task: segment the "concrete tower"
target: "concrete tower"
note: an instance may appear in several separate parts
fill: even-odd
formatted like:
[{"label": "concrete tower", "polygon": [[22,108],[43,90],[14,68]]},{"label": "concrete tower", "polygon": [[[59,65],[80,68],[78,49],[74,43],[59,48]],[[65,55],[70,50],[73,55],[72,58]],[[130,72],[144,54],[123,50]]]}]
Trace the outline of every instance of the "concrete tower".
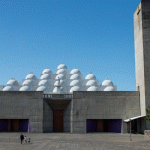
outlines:
[{"label": "concrete tower", "polygon": [[[141,116],[145,116],[146,114],[146,109],[149,105],[150,107],[150,1],[146,0],[141,0],[141,1],[136,9],[134,13],[134,31],[135,49],[135,59],[136,77],[136,88],[137,92],[139,89],[140,93],[140,100]],[[147,124],[146,126],[148,127]]]}]

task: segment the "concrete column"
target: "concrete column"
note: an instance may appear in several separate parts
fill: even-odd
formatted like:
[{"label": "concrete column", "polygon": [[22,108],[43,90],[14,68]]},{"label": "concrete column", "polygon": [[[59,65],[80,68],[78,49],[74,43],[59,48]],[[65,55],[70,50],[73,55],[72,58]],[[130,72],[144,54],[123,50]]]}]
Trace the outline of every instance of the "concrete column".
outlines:
[{"label": "concrete column", "polygon": [[143,118],[145,117],[141,118],[141,133],[144,134],[144,130],[146,129],[146,120]]},{"label": "concrete column", "polygon": [[70,115],[71,119],[71,133],[73,133],[73,100],[72,98],[71,105],[71,117]]},{"label": "concrete column", "polygon": [[123,121],[122,123],[123,125],[123,133],[128,133],[128,124],[127,123]]}]

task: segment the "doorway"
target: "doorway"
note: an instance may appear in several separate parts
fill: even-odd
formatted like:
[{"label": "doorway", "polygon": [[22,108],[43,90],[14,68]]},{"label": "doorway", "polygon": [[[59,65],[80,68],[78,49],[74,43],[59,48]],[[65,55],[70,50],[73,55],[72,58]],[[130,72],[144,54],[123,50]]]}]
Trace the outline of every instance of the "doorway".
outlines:
[{"label": "doorway", "polygon": [[122,133],[122,120],[120,119],[87,119],[86,124],[87,124],[87,128],[85,129],[87,129],[87,133],[90,132],[109,132]]},{"label": "doorway", "polygon": [[0,132],[29,132],[29,119],[0,119]]},{"label": "doorway", "polygon": [[64,111],[62,110],[53,110],[53,132],[63,132],[63,119]]}]

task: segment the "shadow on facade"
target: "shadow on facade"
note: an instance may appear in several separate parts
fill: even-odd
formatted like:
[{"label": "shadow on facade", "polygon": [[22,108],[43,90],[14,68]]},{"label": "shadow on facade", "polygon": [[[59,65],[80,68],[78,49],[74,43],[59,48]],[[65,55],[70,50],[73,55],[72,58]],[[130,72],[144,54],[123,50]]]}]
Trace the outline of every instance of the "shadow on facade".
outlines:
[{"label": "shadow on facade", "polygon": [[123,132],[122,125],[122,119],[87,119],[86,122],[86,127],[87,133],[92,132],[110,132],[121,133]]},{"label": "shadow on facade", "polygon": [[0,132],[29,132],[29,119],[0,119]]}]

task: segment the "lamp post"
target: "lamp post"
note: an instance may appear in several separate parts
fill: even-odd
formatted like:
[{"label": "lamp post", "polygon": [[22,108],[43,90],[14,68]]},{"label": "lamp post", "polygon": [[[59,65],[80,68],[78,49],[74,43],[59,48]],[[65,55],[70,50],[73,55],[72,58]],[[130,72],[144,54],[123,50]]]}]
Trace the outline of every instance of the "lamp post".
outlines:
[{"label": "lamp post", "polygon": [[129,119],[130,123],[130,141],[132,141],[131,136],[131,119]]}]

